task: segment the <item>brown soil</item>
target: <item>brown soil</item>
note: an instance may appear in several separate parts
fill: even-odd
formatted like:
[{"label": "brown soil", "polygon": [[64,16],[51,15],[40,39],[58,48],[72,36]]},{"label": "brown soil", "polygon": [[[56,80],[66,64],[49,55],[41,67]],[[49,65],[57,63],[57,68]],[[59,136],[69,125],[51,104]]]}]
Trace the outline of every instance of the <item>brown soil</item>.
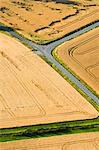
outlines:
[{"label": "brown soil", "polygon": [[68,3],[62,4],[62,2],[60,3],[56,3],[51,1],[49,2],[40,1],[26,0],[28,1],[20,0],[1,0],[0,2],[1,10],[0,8],[1,14],[0,13],[1,18],[1,22],[14,28],[27,37],[31,39],[36,42],[40,43],[52,40],[54,40],[64,35],[69,32],[81,27],[82,26],[87,24],[98,19],[99,2],[95,0],[90,1],[86,0],[75,0],[75,3]]},{"label": "brown soil", "polygon": [[84,133],[71,135],[57,136],[45,138],[32,139],[28,140],[15,141],[13,142],[0,143],[1,150],[98,150],[99,146],[99,132],[94,132],[96,133]]},{"label": "brown soil", "polygon": [[67,65],[81,78],[88,84],[98,93],[99,93],[99,43],[98,45],[99,37],[99,28],[97,28],[93,30],[67,42],[63,44],[57,48],[56,49],[58,55],[63,62]]},{"label": "brown soil", "polygon": [[14,39],[0,32],[0,115],[0,128],[1,128],[26,125],[35,124],[55,122],[69,120],[76,120],[80,119],[93,118],[98,116],[98,113],[92,105],[90,104],[67,82],[55,71],[47,64],[40,58],[26,47]]}]

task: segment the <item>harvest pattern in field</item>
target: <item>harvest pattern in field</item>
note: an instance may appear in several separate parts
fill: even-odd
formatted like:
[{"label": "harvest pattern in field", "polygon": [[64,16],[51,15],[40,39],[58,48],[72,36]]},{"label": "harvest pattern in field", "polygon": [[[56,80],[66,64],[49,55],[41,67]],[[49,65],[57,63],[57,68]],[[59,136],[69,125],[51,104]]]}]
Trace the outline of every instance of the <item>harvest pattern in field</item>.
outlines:
[{"label": "harvest pattern in field", "polygon": [[56,72],[47,64],[40,58],[35,54],[23,45],[14,39],[0,32],[0,89],[0,112],[1,116],[0,121],[0,128],[9,127],[27,125],[34,124],[47,123],[60,121],[73,120],[92,118],[97,117],[98,113],[93,106],[89,103],[67,82]]},{"label": "harvest pattern in field", "polygon": [[98,45],[99,37],[99,28],[97,28],[93,30],[72,40],[62,44],[62,45],[55,49],[57,54],[63,62],[65,64],[71,68],[76,74],[88,84],[98,93],[99,93],[99,59],[99,43]]},{"label": "harvest pattern in field", "polygon": [[98,150],[99,142],[99,133],[97,132],[95,133],[87,133],[79,134],[69,135],[59,136],[43,138],[36,139],[24,140],[12,142],[0,143],[1,150],[20,150],[18,149],[25,150],[23,149],[28,150],[28,149],[31,150]]},{"label": "harvest pattern in field", "polygon": [[14,1],[10,0],[4,0],[0,2],[1,10],[0,8],[1,14],[1,22],[16,29],[18,32],[23,34],[30,39],[38,43],[45,43],[54,40],[63,36],[67,33],[83,26],[98,19],[99,11],[99,2],[95,0],[90,1],[84,0],[75,0],[74,4],[72,0],[68,3],[63,4],[62,5],[63,1],[60,3],[55,3],[55,1],[49,1],[46,2],[38,0],[39,1],[28,0],[30,1],[18,0]]}]

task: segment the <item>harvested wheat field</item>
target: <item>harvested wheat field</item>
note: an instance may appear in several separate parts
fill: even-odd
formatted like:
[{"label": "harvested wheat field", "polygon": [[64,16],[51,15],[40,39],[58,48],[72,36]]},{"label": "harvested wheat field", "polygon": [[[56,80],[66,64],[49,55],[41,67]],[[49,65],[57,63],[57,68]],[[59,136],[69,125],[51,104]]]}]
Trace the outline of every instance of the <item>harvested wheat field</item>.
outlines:
[{"label": "harvested wheat field", "polygon": [[12,142],[0,143],[1,150],[20,150],[18,149],[25,150],[98,150],[99,144],[99,132],[94,132],[96,133],[86,133],[70,135],[57,136],[45,138],[41,138],[35,139],[24,140]]},{"label": "harvested wheat field", "polygon": [[[1,15],[0,13],[1,20],[0,22],[12,27],[22,34],[23,34],[30,39],[38,43],[45,43],[54,40],[63,36],[67,33],[83,26],[98,19],[99,11],[99,2],[96,0],[90,0],[92,1],[84,0],[71,0],[73,1],[65,0],[61,0],[63,1],[57,0],[51,0],[47,2],[45,0],[45,2],[41,0],[36,1],[34,0],[26,0],[28,1],[20,0],[1,0],[0,3],[0,9]],[[55,2],[60,2],[61,3],[57,3]]]},{"label": "harvested wheat field", "polygon": [[97,28],[93,30],[67,42],[62,44],[62,45],[57,48],[56,49],[58,55],[63,62],[67,65],[80,77],[88,84],[98,93],[99,93],[99,43],[98,45],[99,37],[99,28]]},{"label": "harvested wheat field", "polygon": [[55,122],[69,120],[76,120],[80,119],[93,118],[98,116],[98,113],[92,105],[85,99],[67,82],[55,71],[38,56],[31,51],[26,47],[19,42],[12,38],[0,32],[0,115],[0,128],[19,126],[25,125],[45,123]]}]

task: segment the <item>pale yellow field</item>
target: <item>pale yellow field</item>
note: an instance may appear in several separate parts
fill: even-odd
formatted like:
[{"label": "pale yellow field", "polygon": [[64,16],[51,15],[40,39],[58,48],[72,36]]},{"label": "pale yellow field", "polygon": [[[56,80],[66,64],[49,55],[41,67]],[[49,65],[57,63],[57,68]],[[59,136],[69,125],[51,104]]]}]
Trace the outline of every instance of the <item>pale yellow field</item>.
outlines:
[{"label": "pale yellow field", "polygon": [[0,128],[18,126],[34,124],[47,123],[60,121],[84,119],[97,117],[99,113],[95,109],[90,103],[86,100],[67,82],[55,71],[47,64],[40,58],[26,47],[19,42],[12,38],[0,32]]},{"label": "pale yellow field", "polygon": [[57,38],[61,37],[67,33],[98,19],[99,13],[99,1],[95,0],[90,1],[86,0],[76,0],[74,1],[78,4],[71,4],[73,5],[68,4],[56,3],[52,1],[49,2],[28,0],[27,1],[21,0],[1,0],[0,3],[1,8],[0,19],[1,17],[0,22],[1,22],[14,28],[19,32],[23,34],[34,41],[39,43],[57,39]]},{"label": "pale yellow field", "polygon": [[23,140],[12,142],[0,143],[1,150],[98,150],[99,148],[99,132],[94,132],[96,133],[84,133],[71,135],[57,136],[45,138],[32,139],[28,140]]},{"label": "pale yellow field", "polygon": [[63,44],[57,48],[56,49],[58,55],[65,64],[67,65],[88,84],[98,93],[99,93],[99,28],[97,28],[93,30],[67,42]]}]

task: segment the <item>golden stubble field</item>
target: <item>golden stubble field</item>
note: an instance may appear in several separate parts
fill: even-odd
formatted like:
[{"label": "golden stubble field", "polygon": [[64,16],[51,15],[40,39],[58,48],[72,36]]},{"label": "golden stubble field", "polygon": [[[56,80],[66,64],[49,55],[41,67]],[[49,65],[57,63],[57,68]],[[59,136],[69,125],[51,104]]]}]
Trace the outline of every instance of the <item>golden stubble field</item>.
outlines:
[{"label": "golden stubble field", "polygon": [[95,109],[89,102],[85,99],[67,82],[55,71],[38,56],[31,51],[26,47],[19,42],[12,38],[0,32],[0,128],[19,126],[26,125],[45,123],[64,121],[72,120],[76,120],[97,117],[99,113]]},{"label": "golden stubble field", "polygon": [[[55,1],[51,1],[45,2],[41,0],[36,1],[32,0],[25,0],[27,1],[21,0],[1,0],[0,3],[0,22],[12,27],[18,31],[19,32],[23,34],[30,39],[31,39],[36,42],[40,43],[44,43],[49,41],[54,40],[63,36],[67,33],[87,24],[98,19],[99,13],[99,1],[95,0],[87,1],[89,0],[75,0],[69,1],[70,3],[71,4],[55,3]],[[64,0],[64,2],[68,2],[66,1]]]},{"label": "golden stubble field", "polygon": [[66,42],[61,45],[55,49],[57,54],[63,62],[67,65],[80,77],[88,84],[98,93],[99,93],[99,28],[97,28],[76,38]]},{"label": "golden stubble field", "polygon": [[85,133],[69,135],[58,136],[43,138],[34,139],[24,140],[9,142],[0,143],[1,150],[98,150],[99,146],[99,132],[94,132],[96,133]]}]

